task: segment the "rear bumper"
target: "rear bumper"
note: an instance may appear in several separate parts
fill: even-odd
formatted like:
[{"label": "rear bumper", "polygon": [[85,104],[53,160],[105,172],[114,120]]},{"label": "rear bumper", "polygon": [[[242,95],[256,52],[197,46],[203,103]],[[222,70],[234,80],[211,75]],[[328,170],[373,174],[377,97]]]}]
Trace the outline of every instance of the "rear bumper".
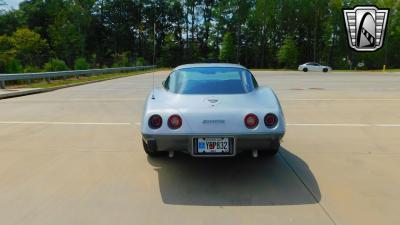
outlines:
[{"label": "rear bumper", "polygon": [[270,148],[274,141],[279,140],[285,135],[282,133],[275,133],[273,134],[262,134],[240,135],[228,135],[230,134],[212,135],[147,135],[143,134],[142,137],[144,141],[149,147],[151,151],[178,151],[186,153],[193,155],[193,139],[199,137],[230,137],[234,138],[234,152],[233,156],[241,152],[254,150],[256,149],[260,151],[266,151]]}]

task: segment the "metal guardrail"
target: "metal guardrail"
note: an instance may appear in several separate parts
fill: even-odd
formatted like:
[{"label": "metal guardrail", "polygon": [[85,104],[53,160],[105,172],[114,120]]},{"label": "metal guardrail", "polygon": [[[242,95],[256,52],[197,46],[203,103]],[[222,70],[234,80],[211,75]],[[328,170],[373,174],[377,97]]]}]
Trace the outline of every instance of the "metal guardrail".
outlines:
[{"label": "metal guardrail", "polygon": [[49,81],[53,78],[60,78],[75,77],[83,75],[90,76],[100,74],[110,73],[125,72],[142,70],[146,69],[155,68],[157,65],[151,65],[147,66],[125,67],[114,68],[98,69],[81,70],[61,71],[51,72],[29,73],[7,74],[0,74],[0,88],[5,89],[5,81],[30,80],[37,79],[45,79]]}]

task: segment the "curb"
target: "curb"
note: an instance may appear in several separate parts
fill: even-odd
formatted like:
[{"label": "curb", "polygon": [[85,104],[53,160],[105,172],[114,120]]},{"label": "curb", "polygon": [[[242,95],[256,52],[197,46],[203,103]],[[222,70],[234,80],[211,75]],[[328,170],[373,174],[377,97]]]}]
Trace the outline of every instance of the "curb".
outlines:
[{"label": "curb", "polygon": [[10,98],[23,96],[48,92],[66,88],[78,86],[95,83],[100,82],[117,79],[123,78],[140,75],[145,74],[151,73],[154,71],[149,71],[151,72],[147,72],[136,74],[119,77],[115,77],[98,80],[88,81],[77,83],[64,85],[47,88],[41,88],[32,90],[22,91],[4,94],[0,94],[0,100]]}]

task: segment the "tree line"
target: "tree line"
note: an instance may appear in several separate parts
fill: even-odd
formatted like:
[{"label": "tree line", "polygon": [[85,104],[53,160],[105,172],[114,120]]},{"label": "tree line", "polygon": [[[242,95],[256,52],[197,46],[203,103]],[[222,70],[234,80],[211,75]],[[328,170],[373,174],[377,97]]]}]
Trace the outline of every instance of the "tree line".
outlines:
[{"label": "tree line", "polygon": [[[80,69],[151,64],[154,60],[157,65],[169,67],[191,62],[224,62],[239,63],[251,68],[296,68],[298,64],[313,61],[344,69],[362,67],[366,69],[379,69],[385,64],[390,68],[400,68],[400,29],[400,1],[396,0],[170,0],[26,0],[21,2],[18,9],[0,9],[0,72],[32,72],[46,70]],[[391,8],[384,47],[374,53],[357,53],[348,47],[342,9],[370,3],[383,8]],[[5,5],[4,1],[0,0],[0,4]],[[155,57],[152,56],[155,47]]]}]

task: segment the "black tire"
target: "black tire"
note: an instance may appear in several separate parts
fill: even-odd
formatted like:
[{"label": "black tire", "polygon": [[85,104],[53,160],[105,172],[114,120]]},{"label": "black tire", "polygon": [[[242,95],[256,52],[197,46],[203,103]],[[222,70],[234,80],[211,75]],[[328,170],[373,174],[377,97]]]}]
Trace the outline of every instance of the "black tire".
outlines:
[{"label": "black tire", "polygon": [[323,68],[323,72],[326,72],[324,73],[328,72],[328,68]]},{"label": "black tire", "polygon": [[147,144],[143,139],[142,141],[143,147],[146,154],[151,157],[158,157],[163,155],[165,154],[162,154],[166,152],[162,152],[152,151],[150,150]]},{"label": "black tire", "polygon": [[277,139],[275,140],[274,140],[268,148],[268,149],[263,151],[259,151],[259,155],[267,157],[273,157],[279,152],[280,148],[280,141],[281,140]]},{"label": "black tire", "polygon": [[303,72],[308,72],[308,68],[303,68]]}]

